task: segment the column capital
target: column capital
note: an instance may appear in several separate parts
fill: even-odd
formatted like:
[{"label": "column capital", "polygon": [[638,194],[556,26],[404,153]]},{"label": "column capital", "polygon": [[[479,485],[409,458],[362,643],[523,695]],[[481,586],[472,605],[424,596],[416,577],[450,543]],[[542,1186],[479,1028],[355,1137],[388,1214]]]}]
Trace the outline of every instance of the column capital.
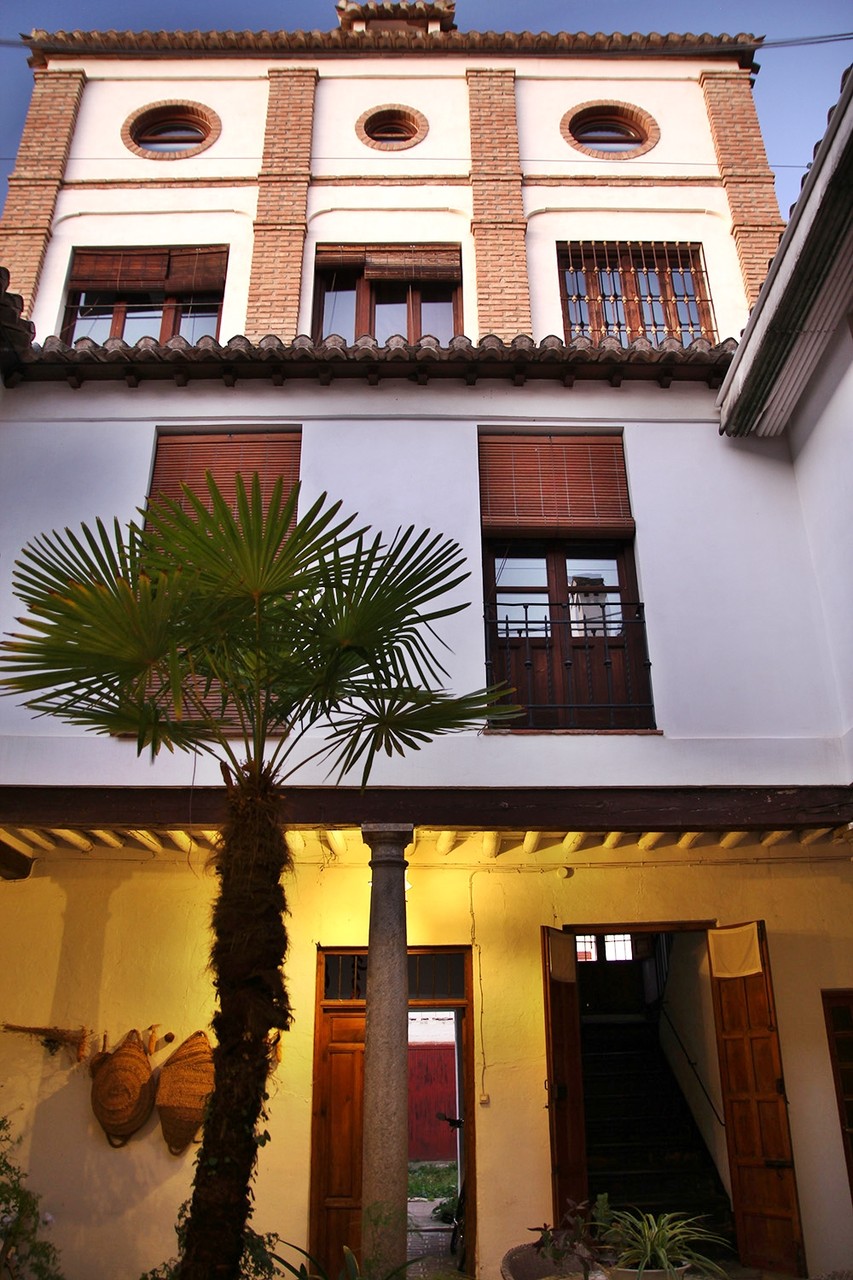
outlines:
[{"label": "column capital", "polygon": [[366,823],[361,826],[362,838],[369,847],[374,858],[386,861],[403,860],[403,853],[406,847],[413,839],[414,825],[394,823]]}]

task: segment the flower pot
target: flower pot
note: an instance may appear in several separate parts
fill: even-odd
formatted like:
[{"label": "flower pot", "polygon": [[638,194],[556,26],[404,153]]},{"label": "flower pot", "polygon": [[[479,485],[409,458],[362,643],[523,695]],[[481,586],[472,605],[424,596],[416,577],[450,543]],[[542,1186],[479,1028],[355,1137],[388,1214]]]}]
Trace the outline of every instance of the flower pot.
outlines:
[{"label": "flower pot", "polygon": [[[685,1264],[669,1270],[645,1268],[639,1280],[672,1280],[673,1276],[683,1277],[689,1269],[690,1264]],[[639,1270],[630,1268],[612,1267],[608,1273],[611,1280],[638,1280]]]}]

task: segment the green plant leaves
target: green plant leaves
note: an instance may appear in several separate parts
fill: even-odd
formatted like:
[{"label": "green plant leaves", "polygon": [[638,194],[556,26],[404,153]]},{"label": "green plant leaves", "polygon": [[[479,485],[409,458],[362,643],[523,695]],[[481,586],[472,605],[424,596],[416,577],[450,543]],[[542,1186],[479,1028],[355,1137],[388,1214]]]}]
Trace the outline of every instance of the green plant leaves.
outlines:
[{"label": "green plant leaves", "polygon": [[0,646],[2,691],[23,694],[29,708],[98,733],[133,736],[139,749],[209,751],[237,766],[237,750],[258,769],[266,758],[283,763],[305,732],[323,723],[326,739],[320,750],[340,776],[359,766],[365,783],[378,754],[392,756],[417,749],[433,737],[512,715],[514,708],[496,704],[506,690],[454,695],[442,687],[446,677],[435,623],[467,607],[457,590],[468,576],[459,545],[429,531],[399,530],[388,544],[321,497],[297,520],[298,486],[286,496],[279,480],[265,502],[257,473],[247,484],[238,476],[233,511],[208,473],[206,496],[185,489],[183,502],[151,503],[144,528],[103,524],[39,536],[25,548],[15,570],[14,588],[29,612]]}]

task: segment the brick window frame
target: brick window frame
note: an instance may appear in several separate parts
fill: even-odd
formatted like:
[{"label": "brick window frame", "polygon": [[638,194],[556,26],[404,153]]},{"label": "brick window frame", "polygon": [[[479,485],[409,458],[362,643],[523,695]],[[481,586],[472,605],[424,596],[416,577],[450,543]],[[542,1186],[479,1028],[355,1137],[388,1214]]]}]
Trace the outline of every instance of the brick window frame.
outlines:
[{"label": "brick window frame", "polygon": [[[190,158],[203,152],[213,145],[220,136],[222,127],[220,117],[212,108],[193,100],[163,100],[140,107],[124,120],[121,130],[122,141],[128,150],[141,158],[158,161],[171,161]],[[197,145],[170,150],[154,150],[139,144],[136,139],[146,128],[167,121],[182,122],[203,132],[203,138]]]},{"label": "brick window frame", "polygon": [[[661,135],[660,127],[652,115],[637,105],[613,100],[593,100],[578,104],[567,111],[560,120],[560,132],[565,141],[576,150],[592,158],[610,161],[622,161],[637,158],[647,153],[657,145]],[[583,126],[594,122],[622,124],[638,136],[637,145],[623,151],[613,151],[597,148],[584,143],[575,134]]]},{"label": "brick window frame", "polygon": [[148,305],[153,315],[160,311],[158,332],[149,334],[162,343],[179,334],[184,320],[196,309],[213,319],[217,337],[228,261],[228,247],[223,245],[173,247],[168,246],[77,248],[73,252],[65,310],[61,330],[62,340],[69,344],[84,335],[76,331],[82,321],[81,310],[89,304],[99,310],[103,319],[109,318],[109,338],[124,338],[126,322],[135,305]]},{"label": "brick window frame", "polygon": [[642,336],[655,345],[667,338],[674,338],[686,346],[699,337],[716,342],[715,320],[700,243],[630,242],[570,242],[557,245],[560,290],[566,343],[583,336],[598,344],[604,337],[615,337],[623,346]]},{"label": "brick window frame", "polygon": [[[400,103],[392,103],[368,108],[357,120],[355,126],[356,134],[364,145],[373,149],[387,152],[407,150],[417,145],[425,139],[429,130],[427,118],[415,108]],[[398,137],[381,137],[384,128],[400,133]]]}]

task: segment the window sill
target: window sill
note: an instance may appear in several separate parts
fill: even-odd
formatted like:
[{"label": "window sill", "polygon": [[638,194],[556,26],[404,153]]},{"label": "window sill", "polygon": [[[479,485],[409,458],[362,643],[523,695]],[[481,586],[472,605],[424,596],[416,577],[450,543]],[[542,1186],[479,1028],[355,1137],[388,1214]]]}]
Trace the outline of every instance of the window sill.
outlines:
[{"label": "window sill", "polygon": [[664,737],[663,729],[638,728],[606,729],[560,728],[508,728],[486,727],[481,731],[484,735],[495,736],[509,736],[513,737],[521,735],[532,736],[655,736]]}]

